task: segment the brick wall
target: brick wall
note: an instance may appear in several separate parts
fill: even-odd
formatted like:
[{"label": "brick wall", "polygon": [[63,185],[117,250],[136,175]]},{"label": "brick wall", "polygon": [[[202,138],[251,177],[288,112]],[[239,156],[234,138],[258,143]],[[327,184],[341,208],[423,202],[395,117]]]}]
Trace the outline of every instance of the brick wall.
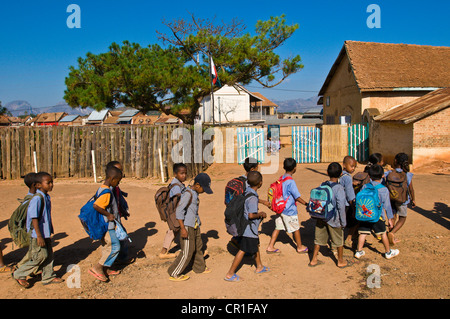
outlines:
[{"label": "brick wall", "polygon": [[414,124],[414,131],[413,144],[414,148],[435,148],[450,147],[450,107],[447,108],[430,116],[419,121]]}]

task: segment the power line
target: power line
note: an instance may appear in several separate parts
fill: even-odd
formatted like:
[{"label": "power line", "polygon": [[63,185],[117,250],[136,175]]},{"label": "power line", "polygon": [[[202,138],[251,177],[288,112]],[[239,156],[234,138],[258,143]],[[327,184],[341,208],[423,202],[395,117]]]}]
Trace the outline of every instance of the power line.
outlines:
[{"label": "power line", "polygon": [[266,89],[282,91],[298,92],[311,93],[315,93],[319,92],[318,90],[314,91],[304,90],[286,89],[269,88],[261,87],[249,86],[245,86],[249,88],[262,89]]}]

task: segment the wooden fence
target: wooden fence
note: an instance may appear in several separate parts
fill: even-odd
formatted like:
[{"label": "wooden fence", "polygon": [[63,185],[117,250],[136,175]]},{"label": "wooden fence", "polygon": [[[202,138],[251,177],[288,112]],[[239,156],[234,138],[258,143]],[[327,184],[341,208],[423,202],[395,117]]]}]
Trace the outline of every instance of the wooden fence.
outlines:
[{"label": "wooden fence", "polygon": [[[30,172],[35,172],[34,157],[36,151],[36,162],[38,171],[47,171],[55,177],[72,177],[81,178],[93,176],[93,164],[91,152],[93,149],[95,156],[95,168],[98,176],[104,176],[105,166],[110,160],[117,160],[123,164],[125,176],[141,178],[150,177],[159,177],[163,174],[166,180],[172,176],[172,167],[173,163],[171,153],[173,146],[179,142],[171,138],[173,131],[179,127],[184,127],[191,135],[191,145],[195,144],[192,126],[182,125],[147,126],[127,125],[119,126],[95,126],[11,127],[0,129],[0,178],[5,179],[18,179]],[[194,163],[194,152],[189,152],[191,160],[184,161],[188,167],[188,176],[192,177],[206,169],[207,163]],[[163,166],[163,173],[161,170],[159,155],[160,149]],[[202,141],[202,151],[208,142]]]}]

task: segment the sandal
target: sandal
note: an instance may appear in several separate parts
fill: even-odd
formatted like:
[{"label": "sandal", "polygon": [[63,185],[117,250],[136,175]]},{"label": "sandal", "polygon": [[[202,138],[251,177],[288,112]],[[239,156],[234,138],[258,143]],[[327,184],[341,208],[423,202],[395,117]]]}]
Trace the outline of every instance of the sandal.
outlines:
[{"label": "sandal", "polygon": [[10,266],[4,265],[5,266],[1,266],[0,269],[0,273],[12,272],[16,269],[15,268],[14,266]]},{"label": "sandal", "polygon": [[178,282],[179,281],[184,281],[189,279],[190,277],[187,275],[181,275],[177,277],[169,277],[169,280]]},{"label": "sandal", "polygon": [[312,265],[311,263],[308,263],[309,268],[310,267],[314,267],[324,264],[324,262],[320,260],[318,260],[316,264]]},{"label": "sandal", "polygon": [[27,289],[30,288],[30,284],[27,280],[23,279],[17,279],[14,277],[14,273],[11,273],[11,276],[18,284],[20,286],[23,288]]},{"label": "sandal", "polygon": [[226,281],[233,282],[238,282],[240,281],[240,277],[236,274],[233,274],[233,276],[229,278],[228,277],[224,277],[225,282]]},{"label": "sandal", "polygon": [[255,271],[255,273],[259,274],[267,272],[271,271],[270,270],[270,268],[265,266],[262,267],[264,268],[260,271]]},{"label": "sandal", "polygon": [[279,254],[282,252],[278,249],[276,249],[272,251],[266,250],[267,255],[268,254]]},{"label": "sandal", "polygon": [[307,247],[303,250],[299,250],[301,251],[297,250],[297,253],[302,254],[308,253],[308,248]]},{"label": "sandal", "polygon": [[106,272],[107,276],[116,276],[120,274],[122,272],[119,270],[115,270],[107,269]]},{"label": "sandal", "polygon": [[105,276],[106,275],[96,273],[92,268],[88,270],[89,275],[90,274],[100,281],[105,282],[109,279]]},{"label": "sandal", "polygon": [[47,282],[42,282],[42,285],[57,284],[64,282],[64,280],[62,278],[56,277],[51,280]]},{"label": "sandal", "polygon": [[348,260],[346,260],[347,262],[348,263],[344,266],[338,266],[338,268],[342,268],[341,269],[349,267],[353,265],[353,262]]}]

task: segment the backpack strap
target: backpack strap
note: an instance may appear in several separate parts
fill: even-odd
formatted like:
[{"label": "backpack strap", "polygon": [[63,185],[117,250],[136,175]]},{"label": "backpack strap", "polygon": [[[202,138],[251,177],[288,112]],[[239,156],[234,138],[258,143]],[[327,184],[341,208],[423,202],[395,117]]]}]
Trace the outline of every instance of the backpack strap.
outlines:
[{"label": "backpack strap", "polygon": [[[38,215],[38,221],[40,221],[42,219],[43,215],[43,213],[45,205],[45,201],[44,197],[40,194],[36,192],[30,199],[30,200],[35,197],[40,197],[41,201],[41,203]],[[30,223],[30,228],[29,232],[31,233],[32,232],[34,228],[33,226],[33,222]]]},{"label": "backpack strap", "polygon": [[[247,200],[249,198],[254,196],[255,197],[257,196],[253,193],[249,193],[245,195],[245,200]],[[255,235],[258,236],[258,234],[253,231],[251,227],[250,227],[250,231]],[[250,226],[250,224],[253,223],[253,220],[248,220]]]}]

